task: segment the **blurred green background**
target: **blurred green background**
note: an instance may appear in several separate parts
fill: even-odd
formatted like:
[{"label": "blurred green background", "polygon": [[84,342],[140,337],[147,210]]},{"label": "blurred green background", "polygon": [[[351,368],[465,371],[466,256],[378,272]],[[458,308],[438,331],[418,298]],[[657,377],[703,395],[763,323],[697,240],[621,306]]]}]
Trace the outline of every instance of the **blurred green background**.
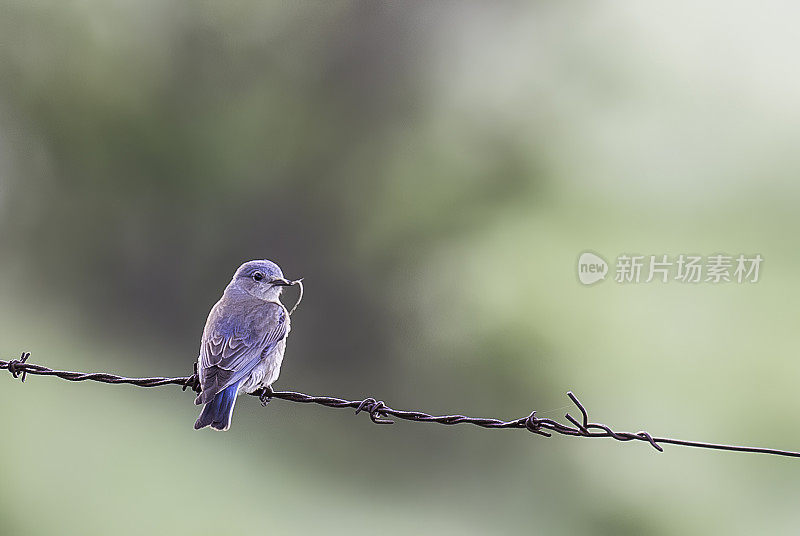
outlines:
[{"label": "blurred green background", "polygon": [[[277,388],[354,398],[375,396],[398,408],[516,419],[536,408],[540,415],[560,419],[567,408],[566,390],[575,390],[595,419],[626,431],[645,429],[656,435],[800,450],[797,342],[798,248],[800,85],[796,4],[704,2],[490,3],[43,1],[0,0],[0,354],[4,360],[30,350],[32,362],[70,370],[107,371],[131,376],[184,375],[190,371],[206,316],[239,263],[252,258],[273,258],[289,277],[305,277],[306,286]],[[800,520],[796,497],[800,461],[672,447],[660,455],[646,445],[408,423],[379,427],[350,412],[275,401],[264,410],[255,399],[241,399],[229,433],[192,430],[198,409],[176,386],[150,390],[32,377],[24,384],[0,376],[0,531],[4,534],[221,534],[245,531],[344,534],[791,534]],[[578,284],[575,260],[587,248],[613,261],[618,254],[761,254],[765,259],[758,284]]]}]

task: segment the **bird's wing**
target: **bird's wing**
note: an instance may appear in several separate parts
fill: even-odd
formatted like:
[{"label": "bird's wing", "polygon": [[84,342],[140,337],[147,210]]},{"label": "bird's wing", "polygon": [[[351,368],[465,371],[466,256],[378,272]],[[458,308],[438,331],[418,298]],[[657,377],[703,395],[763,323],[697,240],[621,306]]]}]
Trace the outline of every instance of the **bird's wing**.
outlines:
[{"label": "bird's wing", "polygon": [[286,309],[280,304],[267,302],[251,310],[238,321],[220,311],[213,311],[203,335],[200,352],[200,377],[202,392],[198,399],[198,403],[207,403],[218,393],[230,385],[246,377],[258,363],[263,353],[269,350],[286,336]]}]

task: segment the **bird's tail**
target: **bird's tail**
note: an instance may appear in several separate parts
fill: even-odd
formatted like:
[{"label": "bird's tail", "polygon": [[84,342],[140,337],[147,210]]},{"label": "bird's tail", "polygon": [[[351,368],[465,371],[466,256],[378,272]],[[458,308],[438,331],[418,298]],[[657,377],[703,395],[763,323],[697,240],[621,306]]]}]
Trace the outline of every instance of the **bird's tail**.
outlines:
[{"label": "bird's tail", "polygon": [[233,411],[241,381],[239,381],[227,387],[215,395],[213,399],[205,405],[201,413],[194,426],[195,429],[200,429],[210,425],[213,429],[224,431],[229,429]]}]

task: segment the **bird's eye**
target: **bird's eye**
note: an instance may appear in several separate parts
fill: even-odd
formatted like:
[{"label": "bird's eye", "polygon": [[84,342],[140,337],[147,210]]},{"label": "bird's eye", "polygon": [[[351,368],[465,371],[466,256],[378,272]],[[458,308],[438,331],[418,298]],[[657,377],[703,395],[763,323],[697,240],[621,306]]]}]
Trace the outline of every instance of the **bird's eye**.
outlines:
[{"label": "bird's eye", "polygon": [[263,280],[265,276],[264,275],[262,272],[254,272],[252,276],[255,281],[258,282]]}]

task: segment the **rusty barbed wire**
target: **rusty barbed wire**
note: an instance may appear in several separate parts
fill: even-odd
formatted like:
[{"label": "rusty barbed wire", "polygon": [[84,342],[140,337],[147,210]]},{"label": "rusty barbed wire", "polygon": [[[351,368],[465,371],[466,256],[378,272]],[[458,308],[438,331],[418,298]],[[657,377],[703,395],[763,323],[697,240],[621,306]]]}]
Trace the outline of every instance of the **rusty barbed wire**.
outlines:
[{"label": "rusty barbed wire", "polygon": [[[666,444],[707,449],[766,454],[789,457],[800,457],[800,452],[768,448],[741,446],[655,437],[644,431],[633,433],[615,431],[603,424],[590,422],[587,410],[572,392],[566,393],[581,415],[579,420],[568,413],[564,417],[571,425],[560,423],[552,419],[537,417],[535,411],[524,417],[507,421],[493,418],[470,417],[462,415],[433,415],[419,411],[398,410],[387,406],[384,402],[371,397],[360,400],[350,400],[327,396],[315,396],[293,391],[274,391],[266,389],[251,394],[259,398],[264,406],[273,398],[299,403],[320,405],[333,408],[350,408],[355,410],[355,414],[366,412],[374,424],[394,424],[390,417],[417,422],[437,423],[445,425],[468,424],[491,429],[525,429],[534,434],[549,437],[554,433],[567,436],[594,438],[611,438],[621,442],[634,441],[646,442],[658,451],[663,452],[662,444]],[[19,378],[24,382],[28,374],[56,377],[73,382],[90,381],[112,384],[127,384],[147,388],[178,384],[183,390],[190,389],[199,393],[200,387],[196,373],[186,377],[165,377],[131,378],[105,373],[86,373],[57,370],[27,362],[31,354],[26,352],[20,358],[8,361],[0,360],[0,370],[7,369],[14,378]]]}]

